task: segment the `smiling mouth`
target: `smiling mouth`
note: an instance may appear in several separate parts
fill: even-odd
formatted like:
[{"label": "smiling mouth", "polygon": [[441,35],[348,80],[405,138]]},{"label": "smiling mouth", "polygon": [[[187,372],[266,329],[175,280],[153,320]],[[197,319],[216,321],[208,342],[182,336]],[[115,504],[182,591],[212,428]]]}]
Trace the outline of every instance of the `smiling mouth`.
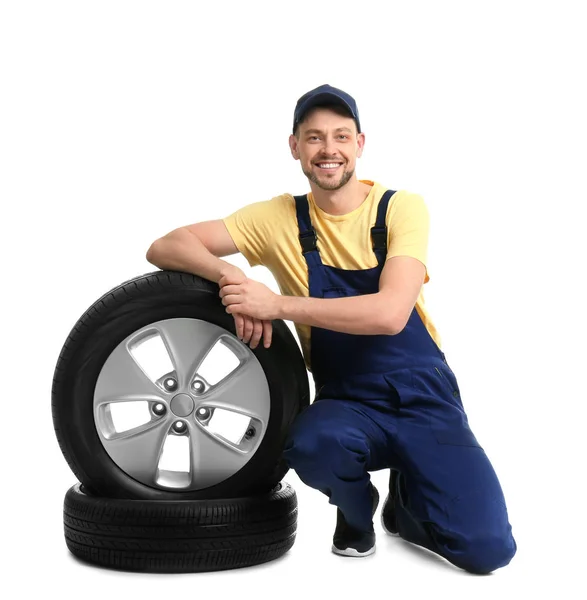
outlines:
[{"label": "smiling mouth", "polygon": [[338,168],[342,166],[342,164],[338,163],[316,163],[317,168],[322,171],[327,172],[333,172],[337,170]]}]

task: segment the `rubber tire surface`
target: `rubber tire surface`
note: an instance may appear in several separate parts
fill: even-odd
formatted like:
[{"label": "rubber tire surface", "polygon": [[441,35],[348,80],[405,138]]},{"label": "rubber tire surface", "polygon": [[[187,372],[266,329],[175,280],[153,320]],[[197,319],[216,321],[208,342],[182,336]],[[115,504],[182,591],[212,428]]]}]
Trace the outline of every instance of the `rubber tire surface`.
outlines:
[{"label": "rubber tire surface", "polygon": [[299,412],[308,406],[310,393],[307,370],[298,343],[283,320],[274,320],[271,348],[260,345],[252,351],[261,365],[267,379],[271,401],[269,422],[262,442],[246,465],[228,479],[201,490],[185,491],[152,487],[135,480],[114,463],[100,441],[93,415],[93,399],[96,382],[104,363],[115,347],[131,333],[158,320],[185,317],[200,319],[213,323],[236,335],[234,319],[226,310],[219,296],[219,286],[215,283],[192,274],[175,271],[160,270],[127,281],[106,293],[92,305],[74,326],[66,340],[57,361],[52,386],[52,414],[54,427],[61,450],[75,476],[89,492],[105,497],[154,500],[175,499],[185,500],[244,497],[269,491],[281,481],[288,469],[281,456],[289,427]]},{"label": "rubber tire surface", "polygon": [[115,499],[94,496],[84,492],[79,482],[67,491],[64,502],[64,528],[67,547],[77,557],[89,563],[120,570],[160,573],[199,572],[233,569],[264,563],[282,556],[294,545],[297,526],[297,499],[294,489],[288,484],[282,481],[273,491],[262,495],[247,498],[186,501],[150,501]]}]

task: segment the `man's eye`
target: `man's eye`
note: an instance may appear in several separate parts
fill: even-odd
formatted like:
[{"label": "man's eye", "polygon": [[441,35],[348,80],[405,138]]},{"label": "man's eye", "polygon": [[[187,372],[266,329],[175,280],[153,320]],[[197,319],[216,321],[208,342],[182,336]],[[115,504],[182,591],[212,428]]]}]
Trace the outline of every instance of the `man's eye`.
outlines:
[{"label": "man's eye", "polygon": [[[319,139],[319,136],[309,136],[309,140]],[[341,134],[337,137],[341,138],[348,139],[348,136],[343,134]]]}]

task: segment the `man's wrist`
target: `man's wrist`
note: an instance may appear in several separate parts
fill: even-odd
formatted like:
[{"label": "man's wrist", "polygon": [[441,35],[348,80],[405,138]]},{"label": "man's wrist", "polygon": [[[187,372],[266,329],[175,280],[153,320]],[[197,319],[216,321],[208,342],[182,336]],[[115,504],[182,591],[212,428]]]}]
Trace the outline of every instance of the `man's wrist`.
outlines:
[{"label": "man's wrist", "polygon": [[275,319],[283,320],[286,319],[286,306],[287,296],[276,294],[276,315]]}]

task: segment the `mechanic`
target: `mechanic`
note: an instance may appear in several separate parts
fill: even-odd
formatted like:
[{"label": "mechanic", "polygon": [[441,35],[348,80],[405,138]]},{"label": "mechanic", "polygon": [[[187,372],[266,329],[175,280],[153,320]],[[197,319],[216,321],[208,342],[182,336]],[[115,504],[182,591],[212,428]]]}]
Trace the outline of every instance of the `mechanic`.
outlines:
[{"label": "mechanic", "polygon": [[255,349],[262,337],[266,348],[271,344],[272,319],[292,320],[296,327],[307,368],[312,374],[317,392],[313,402],[294,419],[282,456],[303,482],[325,494],[338,511],[331,551],[344,556],[367,557],[375,552],[374,516],[380,497],[368,472],[390,468],[389,490],[380,515],[384,531],[431,550],[468,572],[484,574],[509,564],[517,549],[510,525],[503,492],[491,463],[469,427],[457,381],[441,349],[441,339],[425,307],[422,287],[430,279],[426,267],[430,215],[421,196],[404,190],[393,191],[374,181],[357,179],[354,168],[366,145],[355,100],[348,93],[326,84],[305,93],[297,102],[289,142],[292,158],[299,160],[312,192],[298,196],[286,194],[245,206],[222,220],[234,244],[252,266],[265,265],[277,280],[281,296],[228,263],[219,271],[210,261],[205,274],[218,282],[225,310],[234,316],[238,337]]}]

